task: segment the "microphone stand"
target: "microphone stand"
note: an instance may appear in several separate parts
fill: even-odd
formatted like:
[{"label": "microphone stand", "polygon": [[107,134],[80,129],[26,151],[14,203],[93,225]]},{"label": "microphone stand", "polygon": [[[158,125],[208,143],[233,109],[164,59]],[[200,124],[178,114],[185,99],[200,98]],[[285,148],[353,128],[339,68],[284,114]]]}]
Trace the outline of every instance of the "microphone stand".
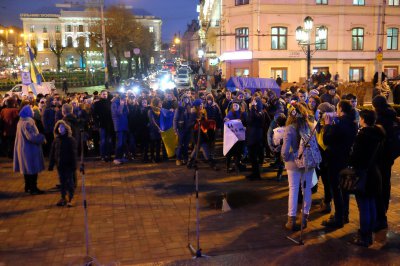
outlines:
[{"label": "microphone stand", "polygon": [[200,247],[200,215],[199,198],[198,177],[198,171],[197,160],[199,151],[201,128],[201,120],[199,119],[197,123],[198,123],[198,134],[196,147],[195,151],[194,166],[194,179],[195,183],[196,203],[196,235],[197,249],[194,248],[190,243],[189,241],[188,246],[188,247],[191,252],[194,256],[193,259],[201,258],[204,257],[208,257],[207,255],[203,254],[202,255],[202,250]]}]

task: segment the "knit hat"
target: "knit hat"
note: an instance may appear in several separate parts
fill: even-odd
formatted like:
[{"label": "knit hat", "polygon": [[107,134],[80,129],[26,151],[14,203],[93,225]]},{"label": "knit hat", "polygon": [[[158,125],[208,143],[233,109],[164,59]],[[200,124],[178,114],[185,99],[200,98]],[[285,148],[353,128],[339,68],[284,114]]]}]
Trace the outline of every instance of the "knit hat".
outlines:
[{"label": "knit hat", "polygon": [[335,106],[327,102],[323,102],[325,103],[321,103],[318,107],[319,112],[320,110],[320,113],[335,112]]},{"label": "knit hat", "polygon": [[26,105],[20,110],[19,115],[22,119],[23,118],[33,117],[33,112],[31,107],[28,103],[28,105]]},{"label": "knit hat", "polygon": [[202,103],[202,100],[201,99],[197,99],[193,102],[193,106],[195,107],[199,107]]},{"label": "knit hat", "polygon": [[319,96],[319,91],[316,89],[314,89],[310,91],[310,96],[315,95],[315,96]]}]

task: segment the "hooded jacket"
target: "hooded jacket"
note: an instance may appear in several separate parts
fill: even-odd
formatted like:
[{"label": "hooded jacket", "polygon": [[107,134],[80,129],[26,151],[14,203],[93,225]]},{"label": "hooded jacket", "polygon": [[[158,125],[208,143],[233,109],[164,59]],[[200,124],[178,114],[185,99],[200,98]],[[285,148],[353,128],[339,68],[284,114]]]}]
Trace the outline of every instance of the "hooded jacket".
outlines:
[{"label": "hooded jacket", "polygon": [[18,121],[14,149],[14,155],[13,168],[15,172],[19,172],[23,174],[36,174],[44,170],[44,161],[42,149],[41,145],[46,141],[44,135],[40,134],[37,128],[33,119],[33,113],[31,108],[28,104],[19,111],[20,120]]},{"label": "hooded jacket", "polygon": [[[56,124],[54,128],[54,140],[52,144],[51,151],[49,157],[49,170],[51,170],[56,166],[59,171],[75,171],[77,167],[77,145],[75,140],[72,136],[72,130],[70,126],[63,120],[59,120]],[[66,134],[62,135],[58,132],[59,124],[63,124],[66,130]]]}]

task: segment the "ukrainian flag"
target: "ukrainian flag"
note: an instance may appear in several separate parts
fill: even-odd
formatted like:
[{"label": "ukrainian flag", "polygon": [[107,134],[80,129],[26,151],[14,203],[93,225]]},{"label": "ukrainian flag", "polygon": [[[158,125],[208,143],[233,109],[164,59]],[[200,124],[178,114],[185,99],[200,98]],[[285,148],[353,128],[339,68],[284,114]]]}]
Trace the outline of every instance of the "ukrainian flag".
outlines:
[{"label": "ukrainian flag", "polygon": [[32,82],[37,84],[41,84],[42,80],[44,81],[44,79],[42,75],[40,67],[38,66],[34,56],[34,54],[30,46],[27,43],[28,55],[29,53],[30,67],[30,71]]},{"label": "ukrainian flag", "polygon": [[169,158],[173,157],[175,154],[175,150],[178,144],[178,140],[173,129],[173,122],[174,112],[171,111],[166,109],[162,108],[160,112],[160,129],[162,130],[161,135],[164,144]]}]

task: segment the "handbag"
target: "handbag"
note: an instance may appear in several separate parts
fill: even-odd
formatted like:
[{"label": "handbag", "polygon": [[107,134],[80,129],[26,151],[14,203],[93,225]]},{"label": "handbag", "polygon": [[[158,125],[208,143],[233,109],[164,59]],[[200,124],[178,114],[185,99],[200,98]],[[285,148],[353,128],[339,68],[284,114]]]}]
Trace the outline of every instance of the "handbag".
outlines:
[{"label": "handbag", "polygon": [[340,171],[339,176],[340,177],[339,182],[340,188],[350,194],[360,194],[365,193],[367,180],[367,171],[365,170],[357,170],[354,168],[350,166],[348,166],[348,167]]},{"label": "handbag", "polygon": [[[356,169],[350,166],[349,166],[339,172],[339,185],[341,189],[351,194],[364,194],[366,191],[366,186],[368,177],[367,173],[368,169]],[[378,150],[381,145],[379,142],[373,153],[370,160],[368,165],[371,165],[376,156]]]}]

